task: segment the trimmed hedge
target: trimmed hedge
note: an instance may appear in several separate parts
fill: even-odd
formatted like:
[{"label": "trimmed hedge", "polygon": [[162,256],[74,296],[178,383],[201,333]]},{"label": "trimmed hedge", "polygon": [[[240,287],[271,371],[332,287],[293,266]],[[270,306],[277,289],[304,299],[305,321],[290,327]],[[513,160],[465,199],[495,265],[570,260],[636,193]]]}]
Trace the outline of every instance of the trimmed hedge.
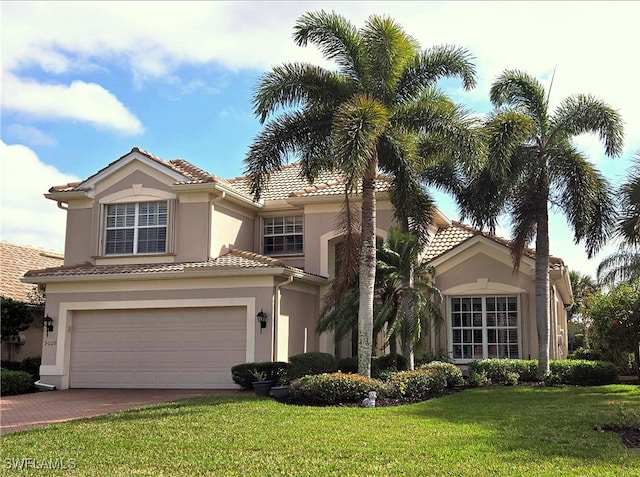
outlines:
[{"label": "trimmed hedge", "polygon": [[447,388],[451,389],[457,386],[462,386],[464,383],[464,379],[461,370],[456,365],[446,362],[432,361],[422,365],[417,370],[433,370],[441,374],[445,377]]},{"label": "trimmed hedge", "polygon": [[19,371],[4,369],[0,369],[0,394],[4,396],[22,394],[30,392],[34,390],[34,382],[31,375],[24,371]]},{"label": "trimmed hedge", "polygon": [[498,359],[488,359],[471,362],[469,365],[469,379],[472,385],[477,385],[485,382],[495,384],[504,384],[513,385],[519,382],[524,382],[537,381],[536,376],[538,361],[534,360]]},{"label": "trimmed hedge", "polygon": [[[561,384],[588,386],[610,384],[617,382],[618,378],[617,369],[613,363],[601,361],[573,360],[551,360],[550,365],[550,375],[544,380],[548,385]],[[473,362],[469,364],[469,381],[472,386],[480,386],[486,384],[499,384],[514,385],[521,382],[537,381],[536,376],[538,360],[488,359]]]},{"label": "trimmed hedge", "polygon": [[[397,367],[392,365],[392,359],[390,355],[385,355],[381,356],[376,356],[372,357],[371,366],[371,376],[375,378],[380,378],[385,372],[392,371],[403,371],[408,369],[408,362],[406,358],[401,355],[397,355],[396,361]],[[357,356],[352,356],[354,357],[343,358],[338,361],[338,370],[339,370],[345,373],[358,373],[358,365]]]},{"label": "trimmed hedge", "polygon": [[36,381],[40,379],[40,374],[39,374],[41,362],[41,356],[33,356],[31,357],[27,357],[22,360],[20,370],[24,371],[28,373],[32,376],[33,380]]},{"label": "trimmed hedge", "polygon": [[266,376],[266,380],[271,380],[276,382],[287,375],[289,367],[289,363],[281,362],[254,362],[252,363],[244,363],[236,365],[231,368],[232,378],[235,383],[246,389],[252,389],[252,383],[256,381],[256,379],[252,372],[264,372]]},{"label": "trimmed hedge", "polygon": [[386,384],[386,395],[391,398],[395,398],[411,400],[425,400],[433,397],[443,395],[447,387],[447,380],[442,369],[437,369],[425,369],[414,371],[400,371],[390,376]]},{"label": "trimmed hedge", "polygon": [[337,362],[334,356],[328,353],[316,352],[301,353],[303,354],[294,355],[289,358],[290,362],[288,373],[289,380],[293,380],[308,375],[316,375],[328,373],[333,373],[338,371],[338,367]]},{"label": "trimmed hedge", "polygon": [[381,394],[383,390],[382,382],[356,374],[349,374],[338,372],[304,376],[291,383],[289,401],[300,404],[325,406],[341,403],[352,403],[362,401],[371,390]]},{"label": "trimmed hedge", "polygon": [[613,363],[602,361],[574,360],[568,360],[564,361],[550,361],[550,372],[552,376],[557,376],[561,384],[577,385],[584,386],[595,386],[599,385],[612,384],[618,381],[618,376],[617,367]]}]

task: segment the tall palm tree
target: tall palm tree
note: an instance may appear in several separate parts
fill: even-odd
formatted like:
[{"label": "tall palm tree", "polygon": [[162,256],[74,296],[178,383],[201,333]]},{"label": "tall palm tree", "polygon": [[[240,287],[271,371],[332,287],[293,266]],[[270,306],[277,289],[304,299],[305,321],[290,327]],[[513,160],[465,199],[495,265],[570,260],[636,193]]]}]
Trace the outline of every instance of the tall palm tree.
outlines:
[{"label": "tall palm tree", "polygon": [[391,228],[386,241],[378,249],[376,288],[377,305],[375,320],[376,328],[387,326],[387,343],[394,343],[399,335],[403,356],[408,359],[410,369],[414,369],[414,356],[416,347],[424,336],[432,323],[438,328],[442,326],[443,320],[440,308],[442,297],[434,282],[435,270],[424,261],[418,260],[422,246],[416,236],[404,233],[395,228]]},{"label": "tall palm tree", "polygon": [[572,138],[583,133],[596,133],[603,143],[606,156],[620,155],[623,139],[623,123],[618,113],[602,101],[590,95],[576,95],[565,98],[553,112],[549,111],[549,99],[541,82],[526,73],[515,70],[507,70],[498,77],[491,87],[490,98],[496,109],[487,119],[486,127],[488,142],[486,167],[472,179],[467,191],[458,198],[463,217],[471,220],[476,226],[487,227],[494,232],[499,217],[504,211],[511,217],[513,241],[512,254],[514,273],[518,270],[524,249],[535,238],[535,297],[539,355],[538,377],[542,378],[549,370],[549,209],[550,204],[564,214],[573,230],[575,243],[585,242],[587,254],[590,258],[612,233],[614,224],[614,206],[609,184],[583,153],[573,145]]},{"label": "tall palm tree", "polygon": [[253,194],[258,198],[267,185],[270,173],[281,168],[289,156],[297,156],[301,163],[302,174],[310,181],[326,170],[339,171],[345,176],[347,192],[359,190],[362,198],[359,265],[358,372],[370,377],[370,359],[373,341],[373,302],[376,256],[376,196],[376,180],[380,171],[391,174],[394,193],[390,195],[398,216],[405,217],[407,211],[415,214],[411,219],[421,224],[431,216],[417,205],[429,202],[417,174],[418,143],[421,136],[434,133],[450,140],[468,152],[473,145],[468,134],[469,121],[464,112],[434,88],[436,81],[444,77],[460,77],[465,88],[473,87],[475,71],[469,54],[464,48],[442,46],[421,50],[417,42],[389,17],[371,16],[360,30],[339,14],[321,11],[304,14],[296,23],[293,38],[300,47],[315,43],[326,59],[337,63],[336,71],[304,63],[290,63],[275,67],[260,80],[254,99],[254,110],[265,126],[253,142],[245,161],[247,174],[251,177]]},{"label": "tall palm tree", "polygon": [[629,283],[640,280],[640,152],[637,152],[634,159],[627,178],[620,188],[620,209],[619,218],[616,230],[618,236],[622,241],[620,249],[604,259],[600,264],[597,271],[598,281],[605,286],[610,287],[622,282]]}]

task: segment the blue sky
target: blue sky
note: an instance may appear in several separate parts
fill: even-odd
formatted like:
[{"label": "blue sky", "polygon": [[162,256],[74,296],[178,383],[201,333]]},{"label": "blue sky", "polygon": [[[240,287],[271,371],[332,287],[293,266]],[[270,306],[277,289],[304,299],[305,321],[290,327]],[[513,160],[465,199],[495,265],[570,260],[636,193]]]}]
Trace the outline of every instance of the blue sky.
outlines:
[{"label": "blue sky", "polygon": [[[593,93],[621,112],[627,126],[623,157],[607,159],[596,137],[579,137],[578,144],[613,183],[619,184],[635,151],[640,150],[640,28],[640,2],[283,2],[0,2],[2,61],[1,130],[1,239],[63,251],[65,213],[42,196],[51,186],[85,178],[137,146],[167,160],[180,157],[224,179],[243,174],[243,159],[260,126],[252,114],[251,97],[260,75],[282,62],[305,61],[329,67],[313,47],[300,48],[290,39],[296,19],[307,10],[336,10],[360,27],[370,14],[389,14],[425,47],[447,43],[467,47],[476,58],[478,86],[466,93],[455,80],[440,85],[454,99],[480,115],[489,111],[488,93],[491,82],[505,69],[524,69],[548,86],[555,67],[551,105],[574,93]],[[551,253],[564,258],[570,268],[593,274],[600,258],[613,250],[613,243],[594,260],[587,262],[582,246],[574,246],[570,232],[560,217],[551,219]],[[457,219],[456,207],[448,197],[437,193],[438,205],[449,218]]]}]

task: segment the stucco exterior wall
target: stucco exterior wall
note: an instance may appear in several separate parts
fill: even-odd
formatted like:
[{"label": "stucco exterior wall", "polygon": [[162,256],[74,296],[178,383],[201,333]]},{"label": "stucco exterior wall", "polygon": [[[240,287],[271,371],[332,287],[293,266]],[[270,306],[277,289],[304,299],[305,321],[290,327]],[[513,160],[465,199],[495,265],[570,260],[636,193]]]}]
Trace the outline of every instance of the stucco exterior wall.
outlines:
[{"label": "stucco exterior wall", "polygon": [[92,247],[92,236],[94,232],[93,208],[74,208],[74,204],[70,203],[67,212],[64,258],[64,265],[70,266],[85,263],[95,263]]},{"label": "stucco exterior wall", "polygon": [[282,304],[280,314],[281,323],[288,322],[288,356],[294,355],[305,352],[319,351],[319,339],[315,330],[318,322],[318,296],[311,288],[305,291],[282,289]]},{"label": "stucco exterior wall", "polygon": [[249,251],[254,251],[254,226],[259,227],[259,220],[255,220],[254,214],[240,212],[236,207],[231,207],[216,203],[212,207],[211,240],[211,249],[210,253],[213,258],[222,255],[227,252],[230,248],[234,248]]},{"label": "stucco exterior wall", "polygon": [[210,222],[209,207],[208,201],[202,202],[188,202],[179,201],[176,207],[175,228],[176,245],[175,246],[175,262],[206,261],[209,257],[209,251],[208,247]]}]

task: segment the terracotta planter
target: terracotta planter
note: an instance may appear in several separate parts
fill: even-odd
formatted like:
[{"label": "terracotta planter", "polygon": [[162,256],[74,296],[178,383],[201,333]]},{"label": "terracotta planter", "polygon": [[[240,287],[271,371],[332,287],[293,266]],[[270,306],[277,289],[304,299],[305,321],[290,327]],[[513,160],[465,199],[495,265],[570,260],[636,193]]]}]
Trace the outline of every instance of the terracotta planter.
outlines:
[{"label": "terracotta planter", "polygon": [[271,389],[273,385],[273,381],[260,381],[254,382],[252,384],[256,396],[269,396]]}]

